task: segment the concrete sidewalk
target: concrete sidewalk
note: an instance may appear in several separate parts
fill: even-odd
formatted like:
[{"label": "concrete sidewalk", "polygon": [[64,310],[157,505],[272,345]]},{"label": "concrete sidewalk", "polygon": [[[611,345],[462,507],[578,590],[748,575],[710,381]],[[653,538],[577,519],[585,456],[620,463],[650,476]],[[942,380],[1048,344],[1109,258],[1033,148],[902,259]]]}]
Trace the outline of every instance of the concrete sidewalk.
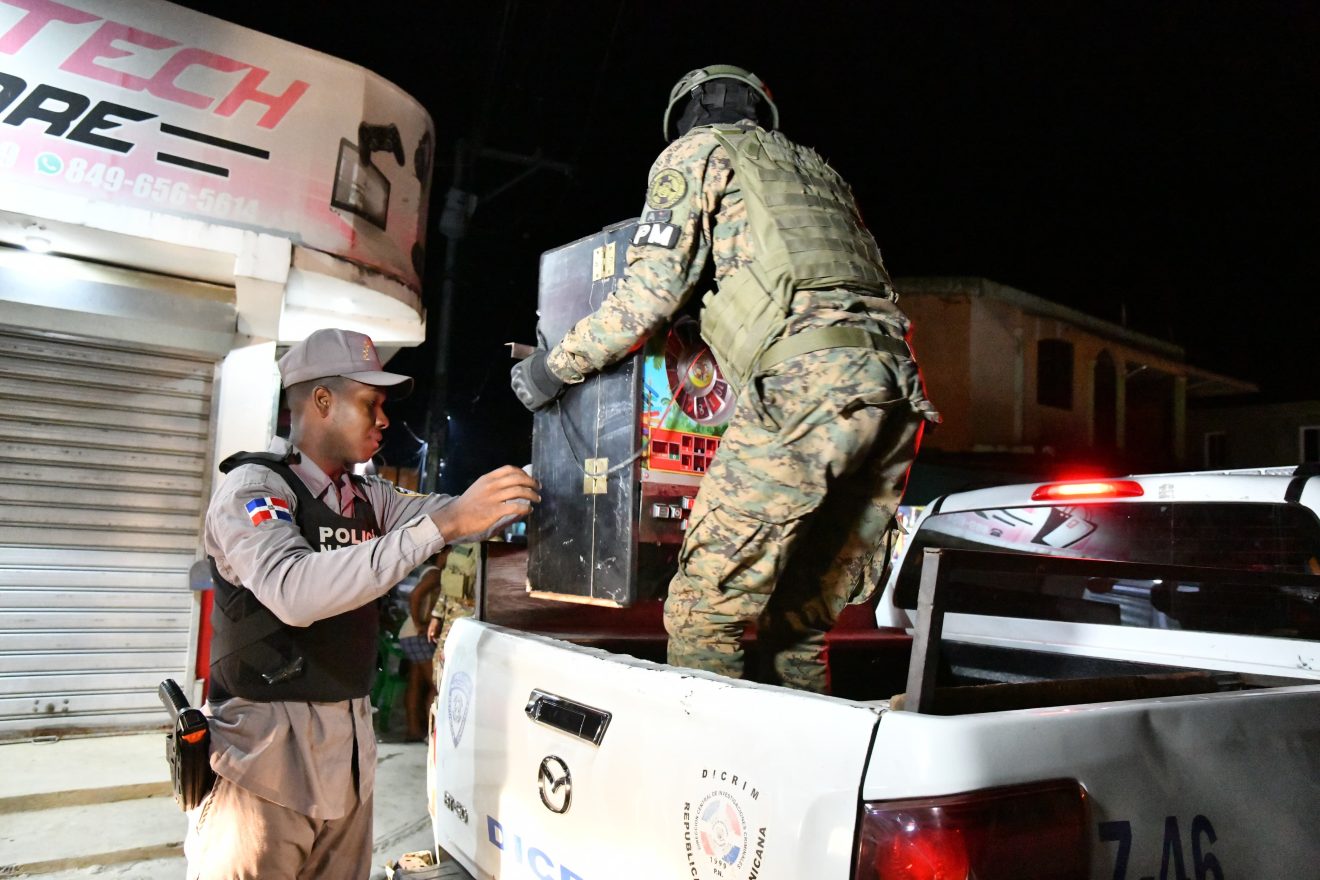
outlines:
[{"label": "concrete sidewalk", "polygon": [[[181,849],[187,822],[171,797],[163,732],[65,738],[0,744],[0,876],[35,876],[45,880],[70,880],[83,877],[116,878],[184,878],[186,869]],[[383,876],[383,863],[409,851],[434,849],[426,793],[426,743],[380,742],[375,799],[373,876]]]}]

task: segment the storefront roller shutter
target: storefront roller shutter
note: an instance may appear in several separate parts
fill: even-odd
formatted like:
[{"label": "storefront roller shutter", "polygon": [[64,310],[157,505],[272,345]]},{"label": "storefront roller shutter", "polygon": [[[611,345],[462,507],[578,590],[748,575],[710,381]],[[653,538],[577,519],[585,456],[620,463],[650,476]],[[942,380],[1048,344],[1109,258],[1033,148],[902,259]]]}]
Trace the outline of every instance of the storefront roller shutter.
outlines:
[{"label": "storefront roller shutter", "polygon": [[213,360],[92,340],[23,333],[0,327],[0,739],[67,732],[124,729],[164,724],[166,717],[155,690],[165,676],[187,683],[192,602],[187,573],[197,554],[206,488]]}]

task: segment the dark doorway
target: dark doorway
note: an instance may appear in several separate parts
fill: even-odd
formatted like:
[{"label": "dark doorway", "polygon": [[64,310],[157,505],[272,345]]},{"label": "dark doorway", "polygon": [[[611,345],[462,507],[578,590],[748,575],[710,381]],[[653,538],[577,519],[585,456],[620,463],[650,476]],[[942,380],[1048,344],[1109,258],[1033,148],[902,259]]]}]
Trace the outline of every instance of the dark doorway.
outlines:
[{"label": "dark doorway", "polygon": [[1093,442],[1096,451],[1111,452],[1117,450],[1117,407],[1118,403],[1117,388],[1117,371],[1114,359],[1108,351],[1102,351],[1095,360],[1093,380]]}]

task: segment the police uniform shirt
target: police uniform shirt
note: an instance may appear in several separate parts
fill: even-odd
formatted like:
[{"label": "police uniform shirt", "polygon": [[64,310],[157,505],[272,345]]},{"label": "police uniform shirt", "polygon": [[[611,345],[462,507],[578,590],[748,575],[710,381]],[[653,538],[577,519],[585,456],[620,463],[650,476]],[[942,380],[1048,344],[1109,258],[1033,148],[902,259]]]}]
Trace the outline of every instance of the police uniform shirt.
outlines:
[{"label": "police uniform shirt", "polygon": [[[454,500],[448,496],[403,494],[383,479],[370,477],[361,485],[348,483],[374,510],[383,534],[344,548],[319,553],[307,544],[294,522],[275,517],[256,523],[246,506],[255,499],[278,498],[293,507],[296,496],[270,468],[248,464],[231,471],[213,497],[206,518],[204,545],[222,577],[251,591],[261,603],[288,625],[301,626],[357,608],[388,592],[416,567],[442,549],[446,542],[428,515]],[[216,773],[260,797],[316,819],[331,820],[346,816],[357,797],[364,801],[373,793],[376,749],[368,697],[338,702],[255,702],[236,697],[207,707],[212,719],[212,765]],[[311,494],[335,510],[343,509],[339,489],[309,457],[301,456],[289,463]],[[286,440],[275,438],[268,451],[284,455],[294,450]],[[353,755],[356,742],[359,770],[356,794],[353,785]]]}]

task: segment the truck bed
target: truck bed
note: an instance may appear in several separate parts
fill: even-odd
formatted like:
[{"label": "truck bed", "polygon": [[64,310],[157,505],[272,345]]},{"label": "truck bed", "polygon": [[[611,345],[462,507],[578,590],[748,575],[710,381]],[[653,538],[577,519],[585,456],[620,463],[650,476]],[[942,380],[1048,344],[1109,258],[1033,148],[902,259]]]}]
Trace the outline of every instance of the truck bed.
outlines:
[{"label": "truck bed", "polygon": [[1320,853],[1313,817],[1320,808],[1320,574],[1319,494],[1285,478],[1155,476],[1119,481],[1120,499],[1079,508],[1074,493],[1049,504],[1048,486],[1007,487],[956,496],[921,520],[876,608],[851,608],[828,641],[835,696],[828,697],[664,665],[660,602],[614,609],[527,600],[515,573],[490,600],[493,617],[537,635],[471,620],[456,624],[449,638],[434,731],[432,812],[437,842],[477,877],[674,880],[860,880],[944,876],[1002,880],[1196,880],[1315,876]]},{"label": "truck bed", "polygon": [[[854,877],[856,813],[860,806],[912,802],[1068,779],[1085,790],[1090,878],[1305,876],[1320,860],[1320,837],[1307,830],[1320,801],[1320,685],[1255,689],[1221,675],[1197,672],[1063,683],[1065,688],[1110,687],[1057,700],[1047,694],[1058,682],[974,686],[979,694],[1031,694],[1031,702],[1062,705],[981,704],[947,715],[899,710],[891,700],[852,702],[674,668],[475,622],[461,622],[446,643],[446,674],[437,711],[434,817],[438,842],[477,877],[636,878],[708,877],[722,857],[738,862],[741,877],[844,880]],[[715,827],[700,817],[715,809],[728,814],[737,847],[700,842],[697,832]],[[557,814],[552,783],[571,774],[571,808]],[[1215,857],[1222,874],[1194,871]]]},{"label": "truck bed", "polygon": [[[666,659],[667,636],[662,622],[663,600],[650,598],[624,609],[528,596],[526,589],[527,552],[525,546],[492,544],[489,549],[484,620],[512,629],[537,634],[662,664]],[[904,629],[876,627],[875,602],[847,607],[826,640],[832,693],[849,699],[862,700],[884,699],[902,690],[909,659],[912,638]],[[756,629],[751,625],[744,635],[748,670],[756,669],[758,655]]]}]

